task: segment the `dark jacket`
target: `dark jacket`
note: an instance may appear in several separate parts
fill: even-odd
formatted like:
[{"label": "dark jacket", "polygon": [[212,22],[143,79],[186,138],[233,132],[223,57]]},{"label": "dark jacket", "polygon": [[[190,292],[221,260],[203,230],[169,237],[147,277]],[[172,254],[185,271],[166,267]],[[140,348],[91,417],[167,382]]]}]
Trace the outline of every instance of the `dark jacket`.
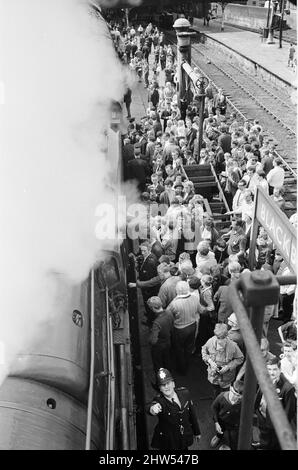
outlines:
[{"label": "dark jacket", "polygon": [[[146,281],[151,279],[157,276],[157,267],[158,263],[157,259],[154,254],[150,253],[143,263],[142,264],[139,271],[139,280],[142,281]],[[144,298],[148,299],[152,296],[157,295],[159,290],[159,286],[158,285],[153,287],[148,287],[142,288],[142,293]]]},{"label": "dark jacket", "polygon": [[171,334],[173,330],[173,324],[174,320],[172,314],[166,311],[161,311],[157,316],[154,321],[149,338],[149,342],[153,348],[155,346],[159,347],[162,346],[166,346],[170,347],[171,343]]},{"label": "dark jacket", "polygon": [[218,422],[224,430],[235,429],[239,427],[240,420],[241,406],[241,401],[235,404],[233,404],[228,400],[228,396],[229,392],[223,392],[218,395],[214,401],[211,406],[212,409],[214,422]]},{"label": "dark jacket", "polygon": [[187,146],[189,149],[193,150],[194,146],[194,142],[197,136],[197,132],[195,128],[191,127],[191,128],[187,130],[186,134],[186,138]]},{"label": "dark jacket", "polygon": [[[295,390],[293,386],[287,380],[281,372],[279,381],[275,385],[276,391],[283,407],[289,422],[294,429],[295,426],[296,414],[297,400],[295,396]],[[263,393],[259,387],[257,393],[255,403],[255,410],[259,411],[259,408]],[[267,409],[264,423],[266,427],[273,429],[273,425],[269,414]]]},{"label": "dark jacket", "polygon": [[218,145],[222,148],[224,153],[227,153],[225,152],[231,153],[231,134],[227,133],[224,133],[220,135],[218,139]]},{"label": "dark jacket", "polygon": [[181,404],[181,410],[177,404],[171,402],[161,394],[157,395],[150,404],[146,406],[146,410],[150,415],[150,408],[153,404],[158,403],[162,406],[162,410],[158,415],[158,423],[155,428],[151,444],[152,447],[163,450],[181,450],[186,449],[193,444],[193,436],[201,434],[194,405],[190,397],[189,391],[186,388],[183,387],[175,389]]},{"label": "dark jacket", "polygon": [[146,161],[140,158],[133,158],[135,159],[129,161],[127,165],[127,175],[128,179],[136,179],[138,182],[138,187],[141,192],[144,192],[146,187],[146,177],[148,169],[147,170],[147,165]]},{"label": "dark jacket", "polygon": [[124,96],[124,101],[126,104],[130,104],[132,101],[132,92],[130,88],[128,88]]},{"label": "dark jacket", "polygon": [[159,100],[159,93],[157,89],[154,89],[152,93],[151,93],[149,97],[149,101],[151,101],[154,107],[157,107]]}]

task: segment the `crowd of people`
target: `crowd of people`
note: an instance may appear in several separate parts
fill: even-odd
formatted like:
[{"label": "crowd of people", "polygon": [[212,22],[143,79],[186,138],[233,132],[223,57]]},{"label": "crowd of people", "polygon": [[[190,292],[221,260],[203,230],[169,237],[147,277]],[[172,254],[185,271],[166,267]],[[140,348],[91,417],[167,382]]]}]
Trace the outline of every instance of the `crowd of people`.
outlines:
[{"label": "crowd of people", "polygon": [[[173,49],[166,41],[164,34],[152,24],[127,27],[113,22],[110,26],[118,56],[135,74],[148,90],[148,108],[138,123],[131,115],[132,91],[128,89],[124,98],[129,122],[123,141],[124,179],[136,181],[141,197],[142,217],[138,219],[138,244],[140,251],[136,255],[138,277],[136,283],[130,283],[129,288],[140,289],[144,303],[148,337],[159,394],[148,407],[147,412],[160,418],[152,444],[156,448],[185,449],[193,440],[182,437],[185,424],[178,423],[179,410],[185,397],[179,390],[175,391],[174,372],[186,375],[192,355],[199,355],[207,366],[208,378],[214,392],[212,410],[216,433],[211,442],[212,447],[235,449],[237,444],[246,353],[243,338],[234,312],[229,301],[229,286],[244,270],[248,271],[248,251],[252,223],[255,191],[259,184],[282,212],[286,207],[283,188],[285,175],[281,159],[275,156],[273,141],[263,136],[263,130],[258,120],[242,122],[234,112],[228,114],[227,101],[222,89],[216,91],[210,82],[207,87],[203,123],[202,147],[199,151],[200,98],[193,91],[189,104],[178,103],[177,86],[177,63]],[[290,422],[295,430],[297,382],[297,311],[294,285],[281,286],[279,304],[266,306],[261,346],[268,370]],[[223,231],[216,228],[216,222],[204,204],[204,199],[184,170],[188,165],[212,163],[218,177],[229,208],[226,215],[231,217],[231,229]],[[290,270],[265,230],[260,227],[256,245],[256,268],[270,271],[277,275],[288,275]],[[279,445],[262,392],[257,389],[255,411],[260,434],[259,442],[254,445],[263,449],[278,449]],[[283,321],[278,331],[281,341],[280,358],[271,354],[268,338],[269,321],[273,317]],[[200,432],[192,406],[188,405],[186,419],[190,420],[194,436],[199,436]],[[293,214],[289,220],[297,229],[297,214]],[[166,434],[172,432],[177,423],[173,440]],[[128,234],[133,218],[128,220]]]}]

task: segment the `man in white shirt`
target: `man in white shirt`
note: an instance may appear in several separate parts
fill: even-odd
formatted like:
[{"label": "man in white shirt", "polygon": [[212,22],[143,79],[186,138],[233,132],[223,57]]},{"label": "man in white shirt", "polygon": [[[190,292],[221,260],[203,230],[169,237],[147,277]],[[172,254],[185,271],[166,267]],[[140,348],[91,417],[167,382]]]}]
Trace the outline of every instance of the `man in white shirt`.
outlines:
[{"label": "man in white shirt", "polygon": [[246,188],[246,183],[243,179],[238,182],[238,188],[234,196],[232,206],[232,210],[235,211],[240,208],[244,199],[244,192]]},{"label": "man in white shirt", "polygon": [[275,188],[280,188],[284,185],[284,180],[285,172],[281,165],[282,165],[282,160],[279,158],[275,158],[273,162],[273,164],[274,168],[267,173],[267,179],[269,186],[269,195],[272,195]]}]

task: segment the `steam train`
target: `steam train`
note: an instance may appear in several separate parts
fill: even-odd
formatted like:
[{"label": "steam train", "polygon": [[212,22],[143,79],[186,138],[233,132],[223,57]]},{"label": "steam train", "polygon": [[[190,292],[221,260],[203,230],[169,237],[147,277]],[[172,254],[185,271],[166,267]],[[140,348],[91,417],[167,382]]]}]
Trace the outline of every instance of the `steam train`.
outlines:
[{"label": "steam train", "polygon": [[[41,336],[29,349],[19,354],[12,366],[9,374],[0,387],[0,450],[59,450],[104,449],[132,449],[136,448],[134,389],[134,374],[130,336],[131,323],[128,311],[126,285],[126,268],[129,263],[128,248],[124,243],[102,253],[101,261],[92,271],[86,280],[76,285],[71,285],[63,275],[55,273],[56,292],[55,299],[55,308],[57,312],[46,326],[46,334]],[[111,128],[110,139],[116,141],[121,137]],[[98,21],[104,21],[97,10]]]}]

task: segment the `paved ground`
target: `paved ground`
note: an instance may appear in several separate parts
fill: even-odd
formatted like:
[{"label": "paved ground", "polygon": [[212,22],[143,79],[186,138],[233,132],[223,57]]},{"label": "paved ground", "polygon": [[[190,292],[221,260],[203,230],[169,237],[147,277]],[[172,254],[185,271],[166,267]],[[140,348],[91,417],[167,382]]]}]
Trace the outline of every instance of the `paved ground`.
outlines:
[{"label": "paved ground", "polygon": [[260,35],[256,33],[242,30],[238,28],[230,26],[226,26],[224,32],[220,31],[220,23],[216,21],[210,21],[209,27],[203,25],[203,19],[196,19],[193,29],[203,32],[208,36],[217,40],[255,62],[285,80],[292,83],[292,82],[298,80],[296,75],[287,65],[290,44],[285,42],[280,50],[278,39],[274,39],[274,44],[267,44],[266,42],[262,42]]},{"label": "paved ground", "polygon": [[[214,434],[214,428],[211,416],[210,406],[212,401],[212,389],[207,379],[206,367],[199,356],[193,356],[191,362],[189,370],[186,376],[181,376],[175,373],[176,386],[185,386],[190,390],[193,399],[197,407],[198,416],[202,434],[202,437],[198,446],[194,445],[191,450],[210,450],[209,442]],[[146,402],[150,401],[156,393],[152,385],[155,380],[148,341],[149,329],[141,323],[144,318],[144,309],[139,289],[138,291],[140,308],[139,313],[139,321],[142,361],[146,398]],[[132,92],[132,105],[131,107],[132,115],[138,121],[146,112],[148,104],[148,92],[144,87],[143,83],[135,81]],[[271,350],[274,354],[280,354],[280,349],[276,344],[279,340],[277,328],[282,323],[277,320],[271,320],[269,330],[268,339],[272,345]],[[147,424],[149,440],[150,445],[154,428],[157,422],[157,418],[147,416]],[[128,124],[127,118],[124,124]]]}]

